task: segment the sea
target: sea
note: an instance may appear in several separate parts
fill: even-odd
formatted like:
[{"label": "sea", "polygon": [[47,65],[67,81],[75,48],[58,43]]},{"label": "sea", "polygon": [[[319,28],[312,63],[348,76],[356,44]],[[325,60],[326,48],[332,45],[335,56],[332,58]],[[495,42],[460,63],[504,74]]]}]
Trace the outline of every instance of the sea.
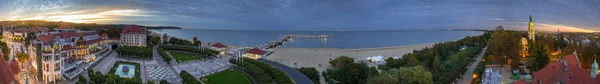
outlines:
[{"label": "sea", "polygon": [[167,35],[179,38],[188,39],[190,40],[196,37],[203,43],[214,43],[219,42],[226,45],[245,46],[256,47],[264,45],[271,41],[278,39],[288,34],[301,35],[327,35],[331,37],[316,39],[308,39],[294,38],[288,41],[279,47],[294,48],[342,48],[347,49],[368,48],[372,48],[396,46],[402,46],[418,44],[434,43],[441,42],[458,40],[468,36],[475,36],[483,34],[483,32],[477,31],[458,31],[436,30],[405,30],[383,31],[261,31],[239,30],[217,30],[195,29],[160,29],[158,30],[149,30],[161,34],[167,33]]}]

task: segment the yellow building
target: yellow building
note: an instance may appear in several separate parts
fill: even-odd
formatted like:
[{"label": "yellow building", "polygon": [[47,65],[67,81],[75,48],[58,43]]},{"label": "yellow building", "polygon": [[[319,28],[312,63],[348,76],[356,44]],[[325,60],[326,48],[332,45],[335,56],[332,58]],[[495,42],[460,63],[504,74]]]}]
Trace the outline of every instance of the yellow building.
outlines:
[{"label": "yellow building", "polygon": [[258,59],[263,57],[266,53],[264,50],[257,48],[253,48],[255,49],[248,50],[245,55],[244,57],[246,57],[254,59]]},{"label": "yellow building", "polygon": [[218,42],[219,43],[216,43],[212,45],[211,44],[211,48],[216,50],[219,51],[219,55],[224,56],[225,56],[225,51],[227,50],[227,46],[224,45]]}]

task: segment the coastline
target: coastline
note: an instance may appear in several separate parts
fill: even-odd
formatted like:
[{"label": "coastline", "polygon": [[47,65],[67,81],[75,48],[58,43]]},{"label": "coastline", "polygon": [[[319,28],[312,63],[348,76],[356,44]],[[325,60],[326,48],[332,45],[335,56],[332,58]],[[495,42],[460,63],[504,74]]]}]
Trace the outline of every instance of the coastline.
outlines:
[{"label": "coastline", "polygon": [[324,71],[332,66],[327,62],[343,55],[343,56],[347,56],[355,59],[355,61],[361,61],[370,56],[375,56],[380,55],[386,58],[393,57],[397,57],[401,58],[404,55],[410,53],[414,50],[420,50],[426,47],[431,47],[436,43],[427,43],[423,44],[419,44],[399,46],[382,47],[374,48],[347,49],[337,48],[271,48],[274,52],[270,55],[264,58],[276,62],[292,67],[315,67],[319,71]]}]

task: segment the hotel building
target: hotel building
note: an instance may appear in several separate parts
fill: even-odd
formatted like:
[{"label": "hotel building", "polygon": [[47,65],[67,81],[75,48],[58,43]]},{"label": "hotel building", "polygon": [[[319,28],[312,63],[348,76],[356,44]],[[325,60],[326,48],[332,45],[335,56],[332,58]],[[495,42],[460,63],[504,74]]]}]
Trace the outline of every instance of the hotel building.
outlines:
[{"label": "hotel building", "polygon": [[42,74],[37,78],[46,83],[54,82],[57,80],[68,79],[72,79],[83,72],[90,65],[96,62],[99,57],[105,55],[109,50],[107,43],[108,36],[104,35],[100,36],[97,32],[93,31],[86,31],[75,29],[67,24],[62,24],[58,27],[51,31],[39,32],[34,40],[32,40],[31,51],[37,53],[33,56],[41,59],[34,59],[41,63],[32,63],[38,71],[37,75],[38,74]]},{"label": "hotel building", "polygon": [[121,40],[122,45],[127,46],[146,46],[147,32],[145,30],[138,26],[133,25],[129,25],[131,26],[128,26],[122,30],[121,37],[120,42]]}]

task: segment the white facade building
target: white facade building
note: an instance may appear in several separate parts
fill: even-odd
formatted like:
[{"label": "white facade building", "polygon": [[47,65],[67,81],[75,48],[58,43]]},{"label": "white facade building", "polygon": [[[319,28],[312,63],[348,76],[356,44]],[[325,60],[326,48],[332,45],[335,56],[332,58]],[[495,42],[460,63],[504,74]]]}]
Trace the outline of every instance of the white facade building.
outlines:
[{"label": "white facade building", "polygon": [[55,31],[39,32],[37,37],[33,40],[33,44],[30,48],[40,54],[33,55],[34,57],[41,56],[41,65],[37,65],[37,63],[32,63],[42,68],[36,70],[41,70],[42,77],[38,77],[45,83],[49,83],[57,80],[68,79],[72,79],[76,77],[83,72],[84,68],[94,63],[96,59],[96,55],[103,52],[108,51],[108,46],[104,45],[108,37],[99,35],[94,31],[83,31],[75,29],[63,23],[58,29],[57,27]]},{"label": "white facade building", "polygon": [[147,36],[146,38],[147,33],[146,31],[138,26],[130,25],[123,29],[120,38],[120,42],[121,40],[122,45],[127,46],[146,46],[147,41],[146,43]]}]

